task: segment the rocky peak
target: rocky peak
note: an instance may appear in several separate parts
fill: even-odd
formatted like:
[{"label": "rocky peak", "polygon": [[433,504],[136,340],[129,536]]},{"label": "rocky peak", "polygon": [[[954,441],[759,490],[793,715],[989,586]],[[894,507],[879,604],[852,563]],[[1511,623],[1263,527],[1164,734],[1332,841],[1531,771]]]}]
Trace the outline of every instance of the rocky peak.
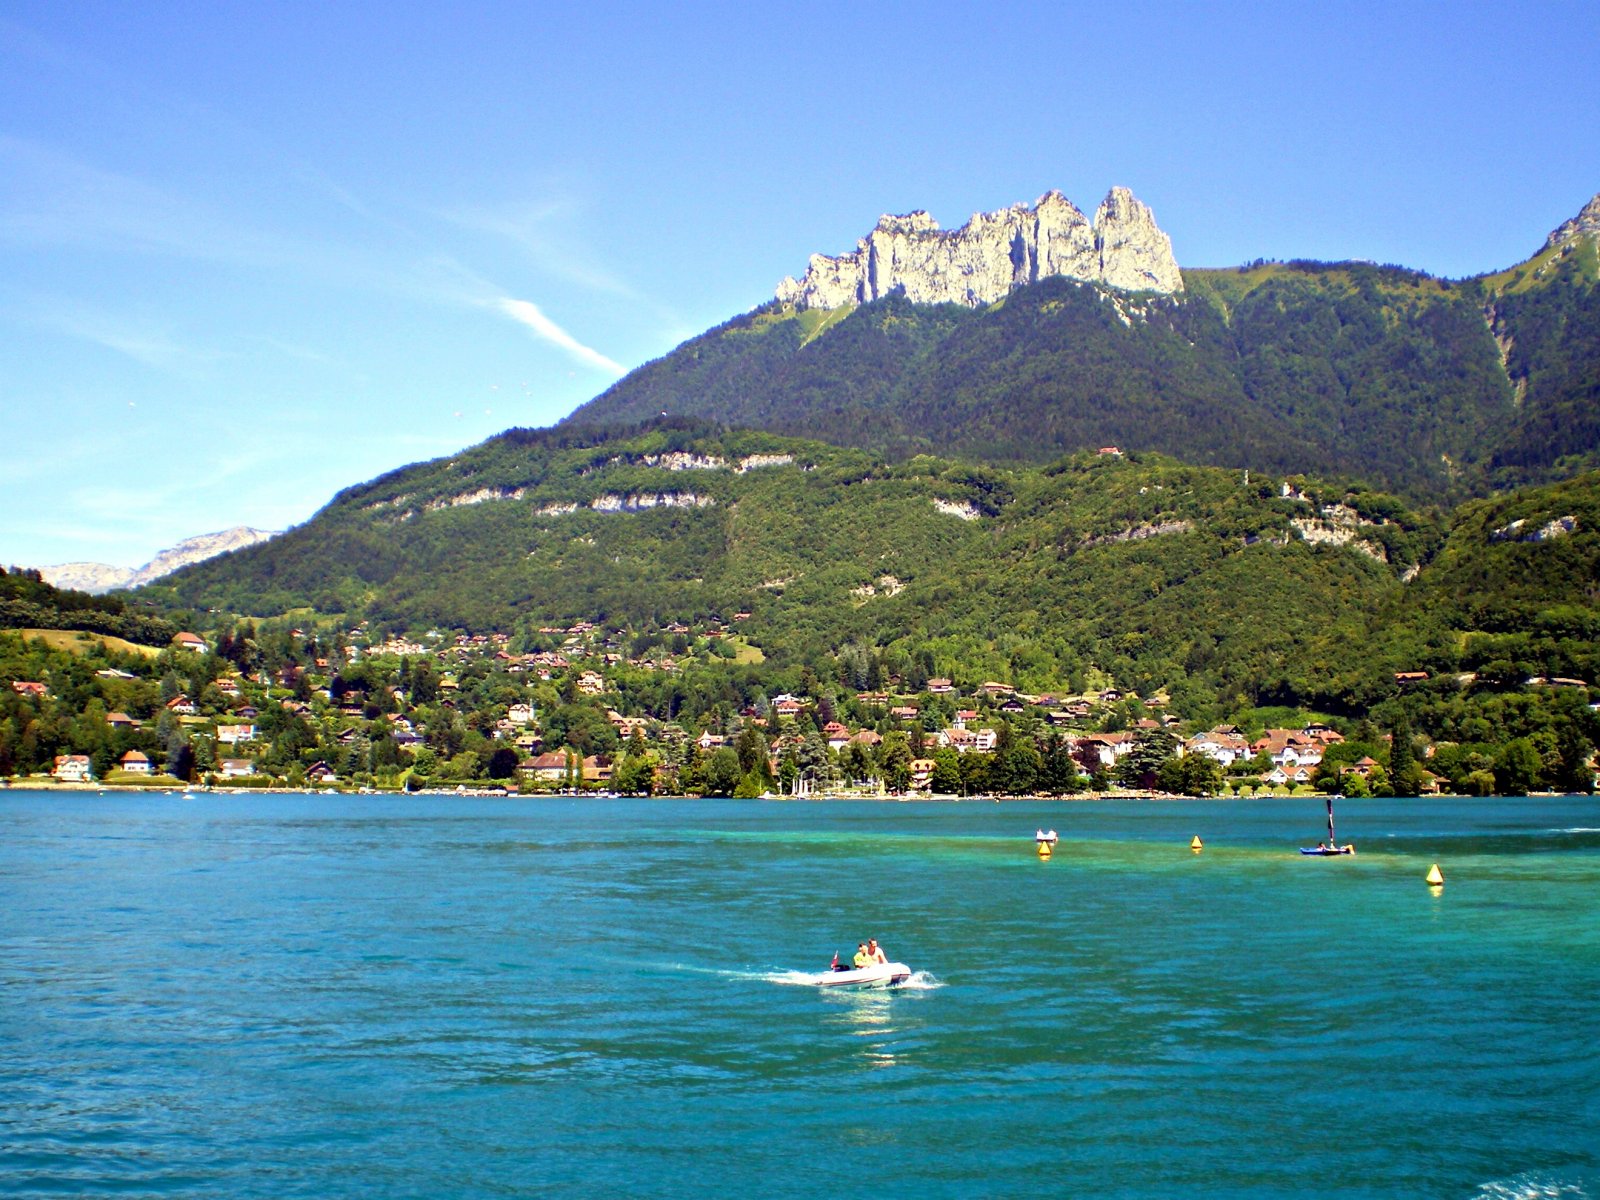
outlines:
[{"label": "rocky peak", "polygon": [[1546,249],[1574,243],[1583,238],[1600,241],[1600,194],[1596,194],[1575,217],[1565,222],[1550,233],[1546,243]]},{"label": "rocky peak", "polygon": [[1093,224],[1061,191],[1049,190],[1031,206],[1019,204],[990,213],[977,213],[961,228],[944,232],[926,211],[884,216],[851,254],[835,257],[813,254],[803,279],[785,278],[776,291],[778,301],[799,307],[830,309],[874,300],[898,291],[917,303],[958,303],[973,307],[1000,300],[1014,288],[1056,275],[1125,289],[1175,293],[1184,287],[1168,236],[1157,227],[1152,211],[1125,188],[1113,188],[1097,210]]}]

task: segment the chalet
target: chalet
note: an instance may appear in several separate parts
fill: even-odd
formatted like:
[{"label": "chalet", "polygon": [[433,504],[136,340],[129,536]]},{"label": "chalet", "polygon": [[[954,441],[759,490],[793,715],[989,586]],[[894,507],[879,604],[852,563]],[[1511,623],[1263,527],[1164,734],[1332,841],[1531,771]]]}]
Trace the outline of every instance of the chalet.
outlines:
[{"label": "chalet", "polygon": [[130,749],[122,757],[119,764],[122,771],[130,774],[149,775],[153,769],[149,757],[137,749]]},{"label": "chalet", "polygon": [[846,727],[839,722],[835,721],[827,723],[823,730],[823,735],[830,749],[836,751],[840,750],[849,743],[851,735]]},{"label": "chalet", "polygon": [[218,775],[224,779],[242,778],[250,776],[255,772],[251,760],[232,758],[223,758],[218,765]]},{"label": "chalet", "polygon": [[930,695],[946,695],[953,694],[956,690],[951,679],[947,678],[932,678],[927,681],[926,690]]},{"label": "chalet", "polygon": [[1403,686],[1415,684],[1427,681],[1430,673],[1423,671],[1407,671],[1405,672],[1394,672],[1393,677],[1395,682]]},{"label": "chalet", "polygon": [[337,776],[333,769],[324,761],[318,761],[306,770],[306,777],[309,782],[319,785],[329,785],[337,783]]},{"label": "chalet", "polygon": [[1019,699],[1013,697],[1000,706],[1000,711],[1005,714],[1010,715],[1022,715],[1026,710],[1026,705]]},{"label": "chalet", "polygon": [[106,722],[114,730],[131,729],[137,727],[138,723],[128,715],[119,711],[107,713]]},{"label": "chalet", "polygon": [[1264,782],[1277,786],[1288,784],[1310,784],[1315,769],[1309,766],[1292,766],[1278,765],[1261,778]]},{"label": "chalet", "polygon": [[869,706],[883,706],[887,705],[889,698],[886,692],[859,692],[856,697],[859,703]]},{"label": "chalet", "polygon": [[1370,777],[1373,770],[1381,765],[1375,760],[1369,756],[1364,756],[1349,767],[1351,772],[1365,778]]},{"label": "chalet", "polygon": [[903,705],[890,708],[890,716],[898,720],[908,721],[917,719],[920,715],[920,709],[915,705]]},{"label": "chalet", "polygon": [[935,760],[928,758],[918,758],[912,760],[910,764],[910,777],[909,786],[910,790],[926,792],[931,789],[931,779],[936,767]]},{"label": "chalet", "polygon": [[191,632],[178,632],[172,640],[172,644],[179,649],[204,654],[209,650],[209,646],[205,639]]},{"label": "chalet", "polygon": [[181,716],[190,716],[198,714],[198,707],[185,695],[180,693],[166,703],[166,709],[173,714]]},{"label": "chalet", "polygon": [[251,722],[241,724],[222,724],[217,727],[216,739],[219,743],[230,744],[252,740],[256,735],[256,726]]},{"label": "chalet", "polygon": [[940,746],[953,749],[958,753],[966,753],[971,752],[975,749],[976,735],[963,728],[957,727],[951,727],[940,731],[935,735],[935,739]]},{"label": "chalet", "polygon": [[232,677],[224,677],[217,680],[215,685],[222,694],[232,699],[238,698],[241,694],[241,689],[236,678]]},{"label": "chalet", "polygon": [[785,697],[776,701],[770,708],[779,716],[792,718],[798,716],[803,710],[803,706],[800,701],[790,697]]},{"label": "chalet", "polygon": [[238,706],[233,711],[233,716],[244,721],[254,721],[259,715],[259,711],[255,706],[248,704]]},{"label": "chalet", "polygon": [[580,675],[576,685],[577,690],[586,695],[597,695],[604,691],[605,685],[604,679],[594,671],[584,671]]},{"label": "chalet", "polygon": [[23,696],[42,699],[47,697],[49,693],[47,685],[41,682],[13,680],[11,686],[15,693]]},{"label": "chalet", "polygon": [[955,715],[952,723],[954,728],[963,730],[967,728],[968,723],[978,720],[978,713],[973,710],[958,710]]},{"label": "chalet", "polygon": [[849,740],[849,744],[857,745],[869,748],[879,746],[882,742],[882,737],[873,730],[865,729],[852,736]]},{"label": "chalet", "polygon": [[721,735],[714,734],[709,731],[705,731],[700,734],[695,743],[701,751],[709,751],[727,744],[728,738]]},{"label": "chalet", "polygon": [[508,709],[507,718],[515,725],[524,727],[534,722],[536,715],[536,710],[534,705],[527,703],[512,704]]},{"label": "chalet", "polygon": [[83,783],[93,781],[94,777],[91,759],[85,755],[59,755],[54,758],[53,776],[59,782],[76,782]]},{"label": "chalet", "polygon": [[1012,685],[994,681],[986,681],[978,688],[981,694],[994,698],[1010,697],[1015,694],[1016,688]]}]

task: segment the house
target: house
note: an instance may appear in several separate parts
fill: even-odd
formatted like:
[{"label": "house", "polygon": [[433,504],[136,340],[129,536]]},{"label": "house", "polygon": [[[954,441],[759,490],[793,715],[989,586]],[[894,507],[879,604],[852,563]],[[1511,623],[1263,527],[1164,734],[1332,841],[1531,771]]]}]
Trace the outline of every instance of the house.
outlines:
[{"label": "house", "polygon": [[969,722],[976,721],[978,717],[978,713],[973,710],[960,710],[956,712],[953,721],[953,727],[962,730],[966,729]]},{"label": "house", "polygon": [[1231,766],[1234,762],[1249,758],[1251,754],[1249,743],[1230,726],[1217,726],[1207,733],[1199,734],[1189,739],[1183,746],[1184,754],[1201,754],[1213,759],[1225,768]]},{"label": "house", "polygon": [[934,738],[940,746],[954,749],[959,753],[969,753],[975,748],[976,736],[963,728],[957,727],[952,727],[940,731]]},{"label": "house", "polygon": [[981,729],[973,732],[973,751],[980,753],[991,753],[995,750],[998,740],[998,732],[992,729]]},{"label": "house", "polygon": [[577,690],[586,695],[597,695],[604,691],[605,685],[604,679],[594,671],[584,671],[580,675],[576,685]]},{"label": "house", "polygon": [[890,708],[890,716],[898,720],[910,721],[917,719],[920,715],[920,709],[915,705],[901,705]]},{"label": "house", "polygon": [[519,764],[518,772],[524,779],[552,783],[563,783],[569,781],[571,768],[576,765],[575,756],[568,750],[546,752],[525,760]]},{"label": "house", "polygon": [[171,643],[179,649],[202,654],[208,652],[209,646],[205,639],[191,632],[184,631],[176,634]]},{"label": "house", "polygon": [[243,778],[254,774],[253,764],[249,759],[225,758],[218,763],[218,774],[222,779]]},{"label": "house", "polygon": [[513,725],[525,727],[534,721],[536,714],[535,706],[528,703],[512,704],[508,709],[507,718]]},{"label": "house", "polygon": [[1408,671],[1406,672],[1395,672],[1393,676],[1396,683],[1402,686],[1424,682],[1430,677],[1427,671]]},{"label": "house", "polygon": [[218,724],[216,737],[217,743],[228,744],[236,744],[240,742],[253,740],[256,735],[256,726],[252,723],[240,724]]},{"label": "house", "polygon": [[10,686],[17,694],[28,697],[41,699],[47,697],[49,693],[47,685],[41,682],[25,681],[13,681]]},{"label": "house", "polygon": [[1013,696],[1016,690],[1014,686],[996,681],[986,681],[978,688],[981,694],[994,698],[1001,698]]},{"label": "house", "polygon": [[714,734],[709,731],[703,731],[696,740],[697,747],[702,751],[709,751],[727,744],[728,740],[725,736]]},{"label": "house", "polygon": [[318,761],[306,770],[306,777],[309,782],[319,785],[329,785],[337,783],[337,775],[325,761]]},{"label": "house", "polygon": [[830,750],[839,751],[850,742],[850,731],[839,722],[835,721],[827,723],[822,732]]},{"label": "house", "polygon": [[185,695],[180,693],[166,703],[166,709],[175,715],[184,716],[190,716],[198,714],[198,707]]},{"label": "house", "polygon": [[928,758],[918,758],[912,760],[910,764],[910,776],[909,789],[915,791],[929,791],[931,787],[931,778],[936,766],[935,760]]},{"label": "house", "polygon": [[133,673],[114,668],[101,668],[95,672],[96,676],[100,678],[130,680],[136,678]]},{"label": "house", "polygon": [[87,755],[58,755],[54,761],[53,776],[59,782],[91,782],[94,778],[91,760]]},{"label": "house", "polygon": [[597,756],[588,756],[583,758],[581,766],[582,776],[584,784],[608,782],[612,776],[612,763],[610,759]]},{"label": "house", "polygon": [[857,733],[849,739],[849,744],[857,745],[869,748],[879,746],[882,742],[882,737],[873,730],[866,729]]},{"label": "house", "polygon": [[1373,770],[1381,765],[1375,760],[1369,756],[1364,756],[1350,766],[1349,771],[1364,778],[1369,778]]},{"label": "house", "polygon": [[771,708],[778,716],[792,718],[797,716],[804,710],[801,702],[791,697],[783,697],[774,702]]},{"label": "house", "polygon": [[119,711],[107,713],[106,721],[113,730],[130,729],[135,728],[138,723],[126,714]]},{"label": "house", "polygon": [[930,695],[945,695],[954,694],[955,688],[950,678],[932,678],[927,681],[926,690]]},{"label": "house", "polygon": [[131,749],[122,756],[119,766],[122,771],[131,774],[149,775],[152,770],[152,765],[147,755],[136,749]]}]

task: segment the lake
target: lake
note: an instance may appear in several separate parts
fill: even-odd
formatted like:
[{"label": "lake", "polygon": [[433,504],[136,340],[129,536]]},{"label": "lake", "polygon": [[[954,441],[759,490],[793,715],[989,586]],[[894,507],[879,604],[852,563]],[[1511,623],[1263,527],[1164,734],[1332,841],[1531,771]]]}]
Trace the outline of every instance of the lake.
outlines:
[{"label": "lake", "polygon": [[[0,793],[0,1187],[5,1196],[361,1197],[855,1195],[884,1190],[916,1196],[1536,1197],[1600,1195],[1600,801],[1588,798],[1345,801],[1337,816],[1354,858],[1301,858],[1326,830],[1318,800],[942,803],[150,795],[10,791]],[[784,981],[873,935],[919,974],[904,991],[844,995]],[[1037,859],[1032,838],[1041,825],[1062,836],[1052,860]],[[1422,879],[1436,861],[1447,881],[1436,893]]]}]

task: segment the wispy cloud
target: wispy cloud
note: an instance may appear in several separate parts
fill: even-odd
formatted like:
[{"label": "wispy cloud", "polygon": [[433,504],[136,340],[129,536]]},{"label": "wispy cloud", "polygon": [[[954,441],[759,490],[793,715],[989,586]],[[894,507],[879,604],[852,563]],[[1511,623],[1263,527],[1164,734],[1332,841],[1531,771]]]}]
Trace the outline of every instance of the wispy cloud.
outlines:
[{"label": "wispy cloud", "polygon": [[158,370],[188,373],[226,357],[220,352],[182,343],[146,317],[124,314],[76,301],[34,298],[18,310],[24,319],[40,326],[108,348]]},{"label": "wispy cloud", "polygon": [[633,286],[597,265],[591,258],[573,254],[575,239],[562,226],[569,226],[578,213],[578,205],[569,199],[553,198],[502,205],[462,205],[440,211],[437,215],[457,227],[507,240],[517,246],[540,268],[585,288],[634,300],[642,299]]},{"label": "wispy cloud", "polygon": [[507,297],[497,300],[496,307],[503,313],[530,329],[535,335],[565,351],[575,359],[619,377],[626,373],[626,368],[615,361],[579,341],[553,321],[534,302]]}]

